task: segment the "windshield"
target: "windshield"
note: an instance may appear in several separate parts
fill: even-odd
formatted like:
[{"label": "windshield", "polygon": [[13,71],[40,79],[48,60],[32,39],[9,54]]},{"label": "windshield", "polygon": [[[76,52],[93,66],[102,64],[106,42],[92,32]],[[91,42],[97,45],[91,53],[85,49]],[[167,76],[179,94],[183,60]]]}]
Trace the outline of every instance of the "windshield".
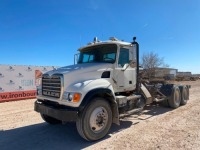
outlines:
[{"label": "windshield", "polygon": [[106,44],[102,45],[99,45],[86,48],[82,50],[81,51],[80,55],[79,56],[78,64],[85,63],[101,62],[110,63],[114,63],[116,59],[117,47],[117,45],[113,44]]}]

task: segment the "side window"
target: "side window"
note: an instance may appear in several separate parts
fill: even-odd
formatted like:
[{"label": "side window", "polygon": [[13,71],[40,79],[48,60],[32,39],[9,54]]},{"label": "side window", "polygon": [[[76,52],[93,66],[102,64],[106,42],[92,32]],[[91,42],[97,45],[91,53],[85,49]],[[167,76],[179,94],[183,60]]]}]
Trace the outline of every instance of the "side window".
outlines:
[{"label": "side window", "polygon": [[119,56],[118,65],[119,67],[123,67],[125,64],[129,63],[129,49],[122,48],[121,47]]}]

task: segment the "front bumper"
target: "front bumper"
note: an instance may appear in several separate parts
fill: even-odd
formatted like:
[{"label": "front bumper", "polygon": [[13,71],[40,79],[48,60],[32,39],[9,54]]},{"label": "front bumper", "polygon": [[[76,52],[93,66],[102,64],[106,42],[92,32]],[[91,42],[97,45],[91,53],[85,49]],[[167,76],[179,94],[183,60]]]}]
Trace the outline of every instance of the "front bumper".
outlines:
[{"label": "front bumper", "polygon": [[35,111],[40,113],[43,114],[47,115],[51,117],[62,121],[71,122],[76,121],[76,120],[78,116],[78,112],[79,111],[68,108],[59,107],[51,105],[49,105],[40,101],[37,100],[35,103],[34,109]]}]

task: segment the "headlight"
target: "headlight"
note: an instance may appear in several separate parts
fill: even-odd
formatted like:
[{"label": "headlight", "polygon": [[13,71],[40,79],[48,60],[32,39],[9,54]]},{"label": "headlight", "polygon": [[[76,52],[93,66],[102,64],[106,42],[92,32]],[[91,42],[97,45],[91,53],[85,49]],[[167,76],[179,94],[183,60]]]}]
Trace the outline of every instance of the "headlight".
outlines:
[{"label": "headlight", "polygon": [[71,101],[72,101],[73,97],[73,96],[70,92],[68,95],[68,100]]}]

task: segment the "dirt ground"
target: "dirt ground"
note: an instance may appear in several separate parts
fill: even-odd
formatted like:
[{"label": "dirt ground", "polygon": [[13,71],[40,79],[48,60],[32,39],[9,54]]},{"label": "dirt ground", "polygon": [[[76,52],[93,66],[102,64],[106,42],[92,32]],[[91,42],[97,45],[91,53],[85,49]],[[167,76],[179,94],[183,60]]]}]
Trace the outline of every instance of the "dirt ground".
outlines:
[{"label": "dirt ground", "polygon": [[185,82],[182,84],[188,84],[192,85],[190,92],[190,99],[187,105],[182,106],[175,110],[157,105],[152,105],[145,108],[141,115],[135,115],[122,119],[121,126],[113,125],[108,135],[102,140],[95,142],[88,142],[84,140],[79,136],[74,123],[69,123],[65,125],[49,125],[42,120],[39,114],[33,111],[34,103],[35,100],[25,100],[12,102],[0,103],[0,150],[10,150],[45,149],[93,149],[146,149],[161,149],[165,150],[172,149],[193,149],[200,150],[200,81],[194,81],[192,82]]}]

